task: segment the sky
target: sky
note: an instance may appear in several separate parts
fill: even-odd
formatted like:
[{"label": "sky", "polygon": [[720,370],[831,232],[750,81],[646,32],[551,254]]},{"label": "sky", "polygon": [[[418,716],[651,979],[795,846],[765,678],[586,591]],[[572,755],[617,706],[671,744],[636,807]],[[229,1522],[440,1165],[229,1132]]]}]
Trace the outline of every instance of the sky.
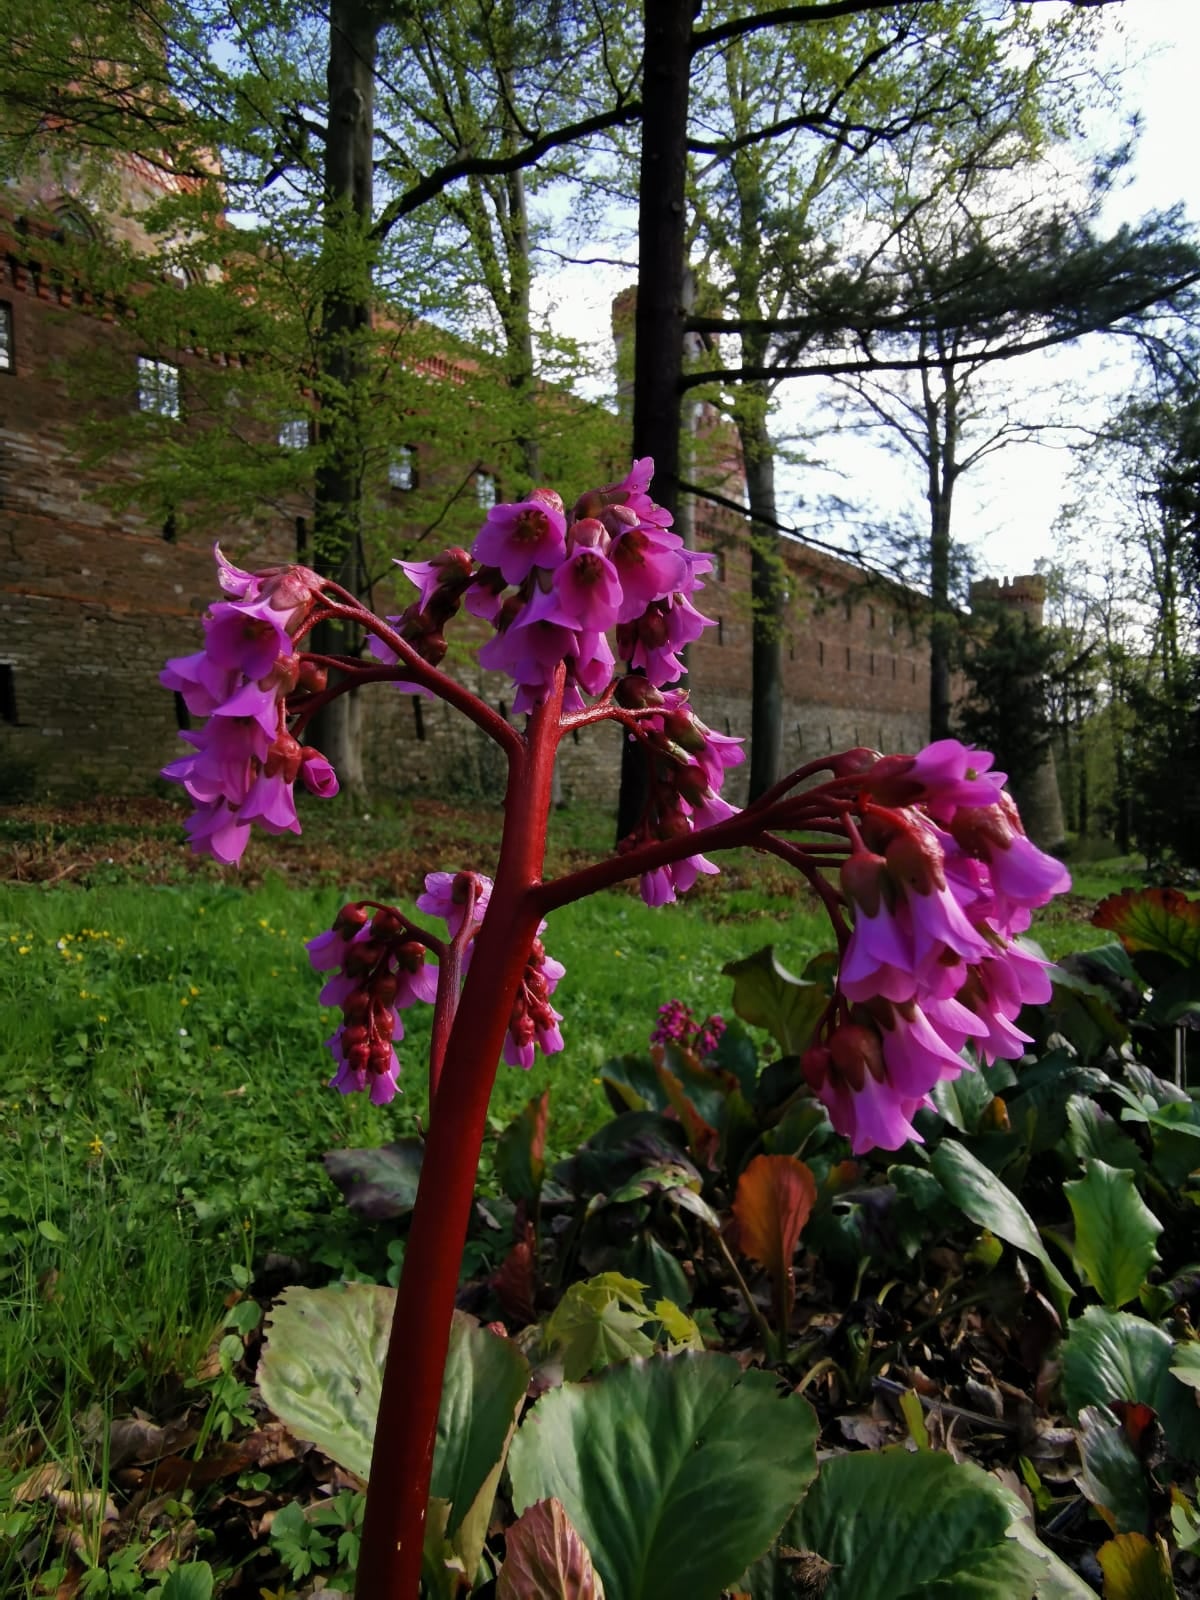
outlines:
[{"label": "sky", "polygon": [[[1122,110],[1140,112],[1144,124],[1132,163],[1108,203],[1102,221],[1109,229],[1182,202],[1190,219],[1200,223],[1200,161],[1196,154],[1196,64],[1200,57],[1200,4],[1195,0],[1124,0],[1100,11],[1105,59],[1125,67]],[[1037,560],[1054,556],[1054,525],[1063,502],[1070,498],[1068,436],[1058,434],[1045,443],[1013,443],[961,478],[955,495],[955,536],[969,545],[979,575],[1009,576],[1032,571]],[[855,499],[868,484],[875,508],[882,516],[925,518],[925,509],[918,469],[857,438],[815,446],[834,464],[834,472],[795,469],[780,476],[780,514],[839,544],[849,543],[854,534],[847,525],[814,526],[807,510],[826,489]],[[1004,365],[1004,376],[1016,388],[1041,390],[1060,381],[1075,385],[1077,414],[1086,422],[1103,420],[1107,396],[1117,397],[1128,388],[1128,367],[1113,342],[1092,340],[1067,350]],[[612,295],[635,279],[635,272],[592,265],[564,269],[543,282],[544,307],[556,325],[589,340],[606,340]],[[801,429],[811,414],[808,400],[782,408],[777,427]],[[1048,416],[1053,408],[1048,398],[1040,408]]]}]

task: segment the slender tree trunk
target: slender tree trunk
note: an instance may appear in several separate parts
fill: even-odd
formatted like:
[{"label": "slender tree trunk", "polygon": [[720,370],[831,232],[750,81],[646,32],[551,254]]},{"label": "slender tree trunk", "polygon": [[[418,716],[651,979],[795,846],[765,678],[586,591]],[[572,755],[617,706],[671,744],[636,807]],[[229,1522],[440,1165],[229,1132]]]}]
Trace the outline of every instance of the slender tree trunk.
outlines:
[{"label": "slender tree trunk", "polygon": [[[633,456],[651,456],[655,461],[654,498],[674,514],[678,504],[681,391],[684,345],[685,297],[687,124],[690,87],[692,26],[699,0],[645,0],[642,143],[639,183],[639,274],[634,341]],[[616,837],[623,838],[638,824],[647,798],[645,770],[642,754],[627,740],[623,745]]]},{"label": "slender tree trunk", "polygon": [[[373,288],[372,260],[374,76],[380,18],[375,9],[359,0],[331,0],[328,75],[329,122],[325,156],[326,279],[322,309],[318,382],[322,455],[315,482],[314,543],[316,569],[358,594],[364,581],[363,522],[364,465],[361,424],[366,403],[363,387],[370,358]],[[343,788],[362,789],[364,781],[358,697],[354,692],[336,698],[319,718],[315,738],[337,769]],[[358,648],[357,636],[334,623],[320,628],[314,646],[325,653],[346,654]]]},{"label": "slender tree trunk", "polygon": [[928,434],[928,495],[930,507],[930,740],[949,737],[951,701],[950,682],[952,654],[956,629],[950,598],[952,497],[957,474],[956,449],[958,428],[956,387],[953,366],[944,366],[944,414],[939,421],[927,371],[922,374]]},{"label": "slender tree trunk", "polygon": [[781,774],[783,711],[783,639],[787,590],[787,569],[775,527],[776,512],[774,448],[766,427],[766,394],[739,426],[744,458],[751,524],[752,680],[749,797],[752,802],[774,784]]}]

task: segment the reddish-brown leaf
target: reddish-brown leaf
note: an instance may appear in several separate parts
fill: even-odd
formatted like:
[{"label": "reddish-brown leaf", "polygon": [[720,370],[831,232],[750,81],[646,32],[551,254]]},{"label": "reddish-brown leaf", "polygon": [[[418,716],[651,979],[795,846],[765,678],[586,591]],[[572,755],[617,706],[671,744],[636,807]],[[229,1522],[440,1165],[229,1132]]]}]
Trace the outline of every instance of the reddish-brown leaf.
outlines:
[{"label": "reddish-brown leaf", "polygon": [[509,1321],[522,1326],[528,1325],[536,1320],[535,1296],[536,1290],[536,1236],[532,1223],[527,1223],[523,1237],[517,1241],[491,1280],[491,1285]]},{"label": "reddish-brown leaf", "polygon": [[506,1557],[497,1581],[497,1600],[604,1600],[604,1586],[592,1563],[591,1556],[562,1505],[555,1497],[532,1504],[506,1532]]},{"label": "reddish-brown leaf", "polygon": [[785,1322],[791,1310],[792,1261],[802,1231],[816,1200],[816,1184],[810,1168],[792,1155],[757,1155],[741,1173],[732,1209],[738,1231],[738,1245],[742,1252],[765,1268],[774,1286],[776,1313]]},{"label": "reddish-brown leaf", "polygon": [[1108,897],[1099,904],[1091,918],[1095,926],[1116,932],[1126,950],[1132,952],[1152,950],[1164,953],[1187,966],[1200,960],[1200,900],[1192,900],[1175,888],[1159,887],[1141,890],[1126,890]]},{"label": "reddish-brown leaf", "polygon": [[721,1140],[718,1131],[703,1118],[689,1099],[679,1078],[664,1065],[656,1065],[656,1074],[685,1132],[693,1158],[703,1167],[712,1167]]}]

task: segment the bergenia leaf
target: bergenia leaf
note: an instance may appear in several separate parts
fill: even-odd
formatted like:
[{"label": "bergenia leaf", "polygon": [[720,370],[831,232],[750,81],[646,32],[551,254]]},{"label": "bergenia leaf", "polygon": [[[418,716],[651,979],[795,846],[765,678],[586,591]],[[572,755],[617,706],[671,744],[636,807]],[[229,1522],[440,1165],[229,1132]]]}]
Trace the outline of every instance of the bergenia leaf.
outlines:
[{"label": "bergenia leaf", "polygon": [[505,1533],[506,1556],[497,1581],[496,1600],[604,1600],[604,1586],[588,1551],[560,1501],[553,1497],[533,1503]]},{"label": "bergenia leaf", "polygon": [[1105,1600],[1178,1600],[1178,1593],[1172,1579],[1169,1553],[1162,1539],[1157,1537],[1153,1543],[1141,1532],[1128,1532],[1120,1535],[1100,1547],[1097,1555],[1104,1577]]},{"label": "bergenia leaf", "polygon": [[497,1141],[495,1156],[496,1175],[505,1194],[513,1201],[535,1202],[540,1193],[545,1174],[545,1151],[549,1114],[549,1090],[531,1099],[515,1119],[503,1130]]},{"label": "bergenia leaf", "polygon": [[1082,1469],[1079,1482],[1087,1498],[1106,1513],[1110,1527],[1118,1533],[1144,1530],[1150,1519],[1149,1484],[1145,1468],[1121,1425],[1104,1406],[1084,1406],[1079,1414],[1078,1425]]},{"label": "bergenia leaf", "polygon": [[624,1600],[714,1600],[767,1548],[816,1472],[816,1417],[806,1400],[783,1391],[772,1373],[742,1369],[733,1357],[687,1352],[617,1365],[589,1384],[568,1383],[540,1397],[514,1439],[508,1463],[517,1512],[550,1495],[562,1501],[612,1595]]},{"label": "bergenia leaf", "polygon": [[331,1179],[342,1191],[352,1212],[372,1220],[389,1220],[407,1216],[414,1206],[424,1150],[423,1141],[417,1138],[407,1138],[377,1148],[329,1151],[323,1156],[323,1163]]},{"label": "bergenia leaf", "polygon": [[933,1153],[930,1162],[933,1171],[950,1199],[973,1221],[1039,1261],[1045,1274],[1048,1287],[1060,1314],[1064,1316],[1075,1292],[1051,1259],[1030,1215],[1009,1188],[960,1143],[947,1139]]},{"label": "bergenia leaf", "polygon": [[824,984],[798,979],[777,961],[773,946],[767,946],[749,957],[725,965],[721,972],[734,980],[733,1006],[743,1020],[767,1029],[773,1034],[784,1055],[801,1055],[809,1046],[814,1031],[829,1001]]},{"label": "bergenia leaf", "polygon": [[1183,966],[1200,965],[1200,900],[1192,900],[1180,891],[1169,886],[1125,891],[1106,897],[1091,916],[1094,926],[1116,932],[1128,952],[1155,951],[1168,955]]},{"label": "bergenia leaf", "polygon": [[1074,1259],[1106,1305],[1116,1309],[1134,1299],[1159,1256],[1154,1242],[1164,1227],[1139,1196],[1132,1172],[1089,1158],[1084,1178],[1063,1184],[1075,1221]]},{"label": "bergenia leaf", "polygon": [[777,1314],[785,1320],[790,1315],[792,1296],[792,1263],[801,1233],[816,1201],[816,1182],[809,1167],[791,1155],[758,1155],[746,1166],[739,1179],[732,1209],[737,1223],[737,1239],[739,1250],[766,1269],[773,1286]]}]

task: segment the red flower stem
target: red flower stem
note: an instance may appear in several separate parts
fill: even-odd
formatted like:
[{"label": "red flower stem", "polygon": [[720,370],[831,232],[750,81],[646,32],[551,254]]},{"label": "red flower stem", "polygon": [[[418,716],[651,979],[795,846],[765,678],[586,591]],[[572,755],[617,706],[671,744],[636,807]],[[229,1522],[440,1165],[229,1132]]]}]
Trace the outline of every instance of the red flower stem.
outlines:
[{"label": "red flower stem", "polygon": [[448,1042],[438,1095],[444,1110],[432,1116],[394,1314],[377,1424],[356,1586],[360,1600],[417,1600],[432,1460],[450,1327],[490,1096],[513,1003],[523,977],[541,913],[533,891],[541,878],[564,674],[560,666],[554,694],[532,716],[510,759],[504,828],[495,882],[487,913],[475,936],[472,960]]}]

